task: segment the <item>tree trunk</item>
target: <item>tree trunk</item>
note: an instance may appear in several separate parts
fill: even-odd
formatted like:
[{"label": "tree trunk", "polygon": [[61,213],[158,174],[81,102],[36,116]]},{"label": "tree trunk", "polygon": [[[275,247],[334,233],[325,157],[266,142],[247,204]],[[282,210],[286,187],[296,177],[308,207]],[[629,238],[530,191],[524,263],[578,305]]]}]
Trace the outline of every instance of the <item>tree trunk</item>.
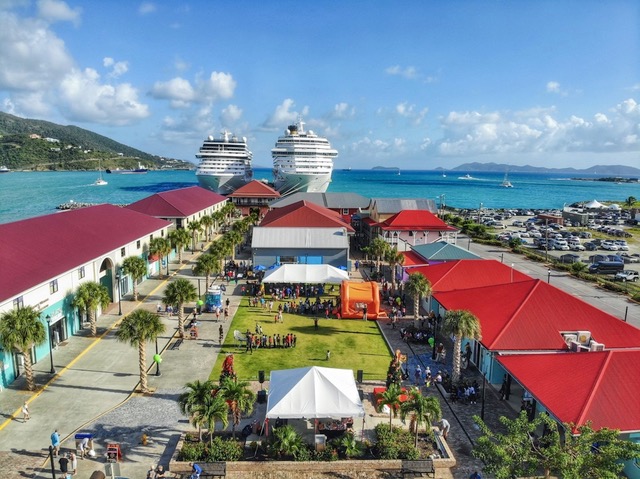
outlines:
[{"label": "tree trunk", "polygon": [[453,348],[454,349],[453,354],[453,360],[452,383],[456,383],[460,377],[461,361],[461,345],[462,339],[458,333],[455,338]]},{"label": "tree trunk", "polygon": [[184,327],[184,311],[183,304],[179,304],[177,305],[178,325],[178,329],[180,338],[184,338],[185,334]]},{"label": "tree trunk", "polygon": [[421,299],[419,295],[418,294],[414,300],[414,319],[418,319],[420,315],[419,316],[420,308],[420,299]]},{"label": "tree trunk", "polygon": [[138,301],[138,294],[136,278],[133,278],[133,298],[134,302],[137,301]]},{"label": "tree trunk", "polygon": [[27,385],[28,390],[31,391],[35,390],[35,380],[34,375],[30,353],[29,349],[21,352],[24,358],[24,366]]},{"label": "tree trunk", "polygon": [[146,346],[144,341],[140,341],[139,346],[139,357],[140,379],[140,384],[142,393],[147,393],[148,391],[147,379],[146,368]]},{"label": "tree trunk", "polygon": [[177,248],[178,251],[179,263],[182,264],[182,248],[183,247],[179,246]]},{"label": "tree trunk", "polygon": [[97,312],[96,310],[93,310],[89,311],[89,318],[92,336],[96,336],[97,334],[97,329],[96,318]]}]

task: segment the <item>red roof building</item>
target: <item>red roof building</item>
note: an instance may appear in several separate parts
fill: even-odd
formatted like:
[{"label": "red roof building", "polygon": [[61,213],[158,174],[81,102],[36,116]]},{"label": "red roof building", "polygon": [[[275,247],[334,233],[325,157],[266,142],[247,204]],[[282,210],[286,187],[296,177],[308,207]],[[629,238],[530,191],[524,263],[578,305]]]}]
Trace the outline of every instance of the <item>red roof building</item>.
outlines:
[{"label": "red roof building", "polygon": [[152,234],[165,235],[171,223],[124,208],[108,204],[103,204],[4,224],[0,224],[0,236],[2,243],[0,250],[0,304],[30,289],[120,249],[126,245],[141,240],[139,251],[125,251],[125,256],[143,254],[143,248]]},{"label": "red roof building", "polygon": [[259,219],[263,217],[269,209],[269,203],[281,197],[280,193],[262,181],[254,180],[237,189],[228,196],[236,207],[241,210],[242,216],[248,216],[252,211],[256,211],[259,215]]},{"label": "red roof building", "polygon": [[186,228],[188,224],[221,209],[227,200],[224,196],[198,186],[189,187],[157,193],[129,205],[125,208],[151,216],[170,221],[178,228]]},{"label": "red roof building", "polygon": [[458,229],[448,225],[428,210],[402,210],[374,226],[385,241],[394,246],[400,251],[405,251],[409,249],[413,246],[430,243],[442,240],[455,243],[457,235]]},{"label": "red roof building", "polygon": [[342,216],[336,212],[305,200],[296,203],[269,211],[259,225],[262,227],[289,227],[312,228],[316,227],[323,228],[344,228],[349,235],[355,232],[352,226],[344,222]]},{"label": "red roof building", "polygon": [[604,427],[620,430],[624,433],[640,431],[640,385],[637,368],[640,363],[640,348],[624,350],[609,350],[601,352],[575,353],[532,354],[498,356],[497,360],[504,369],[518,380],[547,411],[559,421],[580,426],[591,420],[594,430]]},{"label": "red roof building", "polygon": [[563,335],[580,331],[589,332],[592,339],[608,348],[632,348],[640,346],[640,330],[562,290],[539,280],[531,280],[467,289],[459,289],[443,292],[436,290],[432,297],[447,310],[455,310],[462,309],[471,311],[480,321],[482,338],[480,342],[489,351],[569,351],[568,346]]},{"label": "red roof building", "polygon": [[531,277],[496,260],[485,260],[481,259],[475,260],[462,260],[451,261],[425,266],[413,266],[405,264],[405,269],[408,274],[419,272],[430,281],[433,292],[442,292],[460,290],[524,281],[531,281]]}]

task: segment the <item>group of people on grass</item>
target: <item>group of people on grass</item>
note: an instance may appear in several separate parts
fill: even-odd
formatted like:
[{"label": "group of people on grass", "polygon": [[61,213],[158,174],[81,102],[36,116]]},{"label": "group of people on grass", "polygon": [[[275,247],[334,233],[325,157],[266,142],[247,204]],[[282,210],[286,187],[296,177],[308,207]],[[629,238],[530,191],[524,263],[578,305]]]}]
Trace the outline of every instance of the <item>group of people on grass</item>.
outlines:
[{"label": "group of people on grass", "polygon": [[253,349],[264,348],[291,348],[296,346],[297,338],[295,334],[291,333],[284,335],[279,334],[267,335],[262,332],[262,328],[257,322],[256,327],[256,332],[254,335],[248,328],[245,334],[246,340],[246,351],[252,351]]}]

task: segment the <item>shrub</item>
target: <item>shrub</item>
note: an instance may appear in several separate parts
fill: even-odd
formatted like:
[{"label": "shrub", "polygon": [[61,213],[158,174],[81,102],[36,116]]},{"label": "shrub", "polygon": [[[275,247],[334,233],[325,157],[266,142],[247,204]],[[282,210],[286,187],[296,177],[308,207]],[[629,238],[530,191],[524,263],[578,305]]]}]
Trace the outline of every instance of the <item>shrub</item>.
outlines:
[{"label": "shrub", "polygon": [[178,460],[187,462],[198,461],[204,457],[205,453],[205,443],[201,442],[188,442],[184,441],[182,448],[178,455]]},{"label": "shrub", "polygon": [[410,432],[399,428],[391,428],[386,424],[380,423],[375,428],[377,441],[374,447],[375,456],[381,459],[419,459],[419,451],[414,445],[414,437]]},{"label": "shrub", "polygon": [[225,440],[218,436],[213,438],[211,445],[206,448],[206,453],[205,460],[209,462],[214,461],[236,461],[241,459],[244,453],[243,448],[240,443],[233,439]]}]

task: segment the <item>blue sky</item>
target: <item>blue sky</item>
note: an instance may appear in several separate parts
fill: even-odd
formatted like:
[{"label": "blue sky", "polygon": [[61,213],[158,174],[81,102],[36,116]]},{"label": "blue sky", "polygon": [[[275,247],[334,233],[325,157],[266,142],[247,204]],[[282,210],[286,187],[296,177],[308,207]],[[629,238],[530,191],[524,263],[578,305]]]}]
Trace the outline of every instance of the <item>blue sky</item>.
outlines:
[{"label": "blue sky", "polygon": [[0,0],[0,110],[20,116],[80,126],[153,154],[192,161],[204,138],[225,128],[249,140],[256,166],[270,166],[270,150],[286,126],[302,115],[307,128],[327,137],[339,152],[335,167],[367,168],[378,165],[417,169],[447,168],[473,161],[556,167],[586,167],[596,164],[640,164],[640,3],[635,0],[583,1],[294,1],[171,1],[127,2],[118,1]]}]

